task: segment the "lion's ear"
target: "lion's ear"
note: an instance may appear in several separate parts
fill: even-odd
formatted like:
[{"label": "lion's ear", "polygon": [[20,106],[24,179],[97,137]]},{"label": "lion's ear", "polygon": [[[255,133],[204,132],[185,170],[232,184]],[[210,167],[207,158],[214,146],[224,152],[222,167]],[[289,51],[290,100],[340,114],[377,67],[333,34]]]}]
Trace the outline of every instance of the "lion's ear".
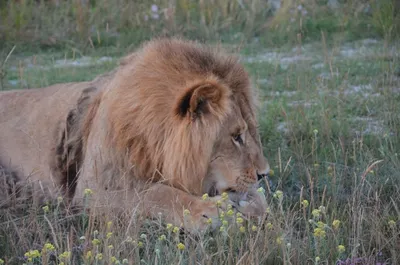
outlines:
[{"label": "lion's ear", "polygon": [[195,120],[201,117],[211,114],[219,116],[227,112],[229,107],[229,89],[225,86],[214,82],[204,81],[191,86],[187,89],[185,91],[178,101],[176,112],[179,116],[184,117],[189,116],[191,120]]}]

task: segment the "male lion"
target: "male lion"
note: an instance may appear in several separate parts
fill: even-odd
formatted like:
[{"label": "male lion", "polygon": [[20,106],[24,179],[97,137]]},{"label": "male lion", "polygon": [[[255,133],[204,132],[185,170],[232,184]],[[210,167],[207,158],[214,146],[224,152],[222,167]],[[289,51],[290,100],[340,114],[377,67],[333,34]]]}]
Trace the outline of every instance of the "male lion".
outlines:
[{"label": "male lion", "polygon": [[[192,231],[205,229],[209,218],[214,221],[218,220],[218,210],[214,203],[226,191],[236,210],[251,216],[262,216],[266,208],[265,196],[257,192],[257,180],[269,172],[269,167],[263,155],[257,124],[255,103],[248,75],[236,58],[194,42],[177,39],[158,39],[147,43],[139,50],[126,58],[114,72],[90,82],[59,84],[44,88],[4,92],[0,93],[0,164],[14,173],[16,182],[28,179],[48,194],[55,196],[60,192],[71,201],[79,204],[83,198],[85,189],[94,190],[89,207],[97,209],[105,207],[128,209],[139,209],[144,216],[155,217],[161,212],[168,221]],[[202,200],[203,193],[209,193],[210,200]],[[184,216],[185,208],[191,212],[189,216]]]}]

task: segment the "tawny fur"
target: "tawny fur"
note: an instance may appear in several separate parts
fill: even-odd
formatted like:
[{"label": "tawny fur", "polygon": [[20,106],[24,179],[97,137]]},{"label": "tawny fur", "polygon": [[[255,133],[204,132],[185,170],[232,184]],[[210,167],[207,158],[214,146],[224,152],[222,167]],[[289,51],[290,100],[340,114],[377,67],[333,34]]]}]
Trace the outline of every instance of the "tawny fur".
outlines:
[{"label": "tawny fur", "polygon": [[[63,84],[44,88],[0,93],[0,164],[16,172],[16,176],[39,182],[41,187],[51,194],[61,193],[79,203],[86,188],[96,190],[92,207],[103,207],[108,204],[127,209],[143,203],[143,213],[153,216],[160,211],[165,213],[167,219],[179,225],[183,222],[182,210],[187,208],[194,212],[189,229],[202,228],[209,217],[218,219],[218,212],[212,201],[205,202],[201,200],[201,194],[217,189],[217,195],[224,191],[250,191],[254,199],[253,206],[241,210],[258,215],[264,213],[265,201],[254,193],[258,173],[268,171],[268,165],[263,155],[257,127],[255,101],[248,75],[236,58],[197,43],[174,39],[162,39],[149,42],[136,52],[126,57],[115,71],[89,82]],[[240,143],[235,141],[240,134]]]}]

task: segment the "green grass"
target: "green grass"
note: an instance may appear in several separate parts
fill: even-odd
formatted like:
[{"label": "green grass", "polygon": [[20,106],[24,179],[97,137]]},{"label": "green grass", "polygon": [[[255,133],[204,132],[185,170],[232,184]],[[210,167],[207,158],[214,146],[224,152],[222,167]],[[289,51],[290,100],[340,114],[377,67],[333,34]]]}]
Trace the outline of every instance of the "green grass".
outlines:
[{"label": "green grass", "polygon": [[[202,12],[196,14],[197,4],[189,1],[179,1],[177,22],[190,22],[183,31],[185,36],[214,42],[220,40],[232,50],[239,50],[245,65],[260,92],[260,129],[265,152],[274,173],[265,189],[269,207],[268,216],[260,222],[238,223],[236,217],[224,216],[228,223],[223,230],[197,237],[175,231],[161,220],[144,220],[139,217],[106,215],[99,217],[80,209],[72,213],[65,211],[62,202],[48,202],[49,209],[35,203],[25,205],[25,211],[2,210],[0,216],[0,257],[7,264],[115,264],[126,262],[130,264],[334,264],[339,261],[343,264],[375,264],[379,263],[398,264],[400,259],[400,102],[399,49],[397,15],[391,16],[390,1],[385,0],[382,8],[371,0],[371,15],[358,12],[356,1],[349,1],[343,10],[331,11],[324,6],[306,5],[310,13],[301,24],[288,20],[285,14],[276,17],[248,6],[243,9],[235,4],[224,14],[229,2],[220,1],[220,6],[210,9],[206,0],[206,23],[202,25]],[[143,40],[158,34],[162,29],[162,22],[144,26],[122,14],[111,28],[120,34],[115,38],[101,31],[100,42],[93,41],[93,47],[69,31],[54,45],[41,47],[20,38],[16,32],[8,32],[0,56],[0,62],[4,62],[13,45],[18,46],[0,69],[2,89],[33,88],[57,83],[88,80],[115,67],[119,58]],[[43,13],[52,8],[42,3],[35,7],[26,2],[30,11],[20,18],[15,15],[22,11],[9,11],[14,21],[22,31],[30,29],[28,21],[36,22],[35,12],[41,8]],[[43,17],[41,23],[45,26],[48,20],[67,21],[66,28],[77,26],[75,9],[67,10],[69,1],[60,1],[62,6],[55,17]],[[88,16],[95,25],[105,25],[96,11],[106,2],[99,1]],[[72,60],[90,65],[66,66],[60,60]],[[150,8],[145,3],[135,2],[139,13]],[[24,259],[24,254],[30,250],[39,250],[30,254],[31,260]],[[124,1],[117,1],[111,13],[121,7]],[[263,14],[268,17],[268,27],[263,27],[265,21],[260,18]],[[176,33],[171,23],[167,36]],[[59,29],[60,25],[55,23],[48,31]],[[167,6],[168,2],[158,1],[159,6]],[[232,31],[227,31],[224,23],[231,25]],[[178,247],[179,242],[186,246],[182,251]],[[315,11],[309,7],[321,7],[320,12]],[[340,220],[339,226],[333,225],[334,220]],[[111,60],[100,61],[103,56]],[[139,25],[142,29],[133,34]],[[237,36],[233,31],[243,32]],[[369,42],[366,37],[376,39]],[[128,32],[126,25],[133,28]],[[364,25],[370,25],[360,32]]]}]

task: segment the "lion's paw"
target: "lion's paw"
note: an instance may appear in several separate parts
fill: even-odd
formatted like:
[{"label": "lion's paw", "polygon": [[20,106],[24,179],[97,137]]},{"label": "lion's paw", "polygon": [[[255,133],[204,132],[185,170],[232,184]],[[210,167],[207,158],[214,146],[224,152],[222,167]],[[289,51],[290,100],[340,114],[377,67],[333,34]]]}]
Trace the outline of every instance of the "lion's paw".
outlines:
[{"label": "lion's paw", "polygon": [[207,230],[214,230],[220,226],[222,222],[220,221],[221,214],[225,212],[232,203],[229,199],[223,198],[220,196],[216,196],[204,201],[197,202],[193,208],[192,206],[192,211],[191,215],[185,216],[185,225],[189,230],[194,231],[203,232]]},{"label": "lion's paw", "polygon": [[267,208],[267,204],[266,199],[264,194],[256,191],[257,190],[251,190],[247,193],[246,197],[236,203],[237,209],[246,216],[253,217],[261,217],[265,215]]}]

